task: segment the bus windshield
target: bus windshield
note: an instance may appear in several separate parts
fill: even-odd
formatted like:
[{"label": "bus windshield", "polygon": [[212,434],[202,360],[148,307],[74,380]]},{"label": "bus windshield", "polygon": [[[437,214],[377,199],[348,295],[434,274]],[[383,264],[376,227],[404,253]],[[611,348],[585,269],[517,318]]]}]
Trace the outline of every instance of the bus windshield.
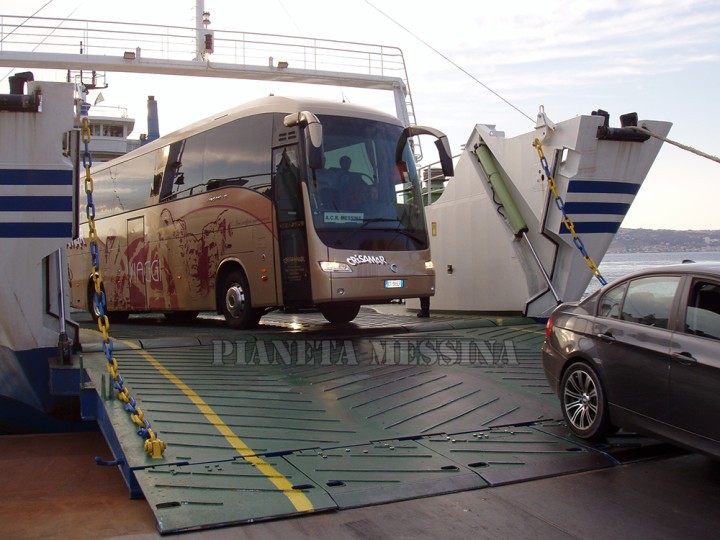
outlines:
[{"label": "bus windshield", "polygon": [[334,116],[320,116],[323,132],[325,162],[324,168],[309,172],[308,188],[313,225],[321,240],[328,246],[343,249],[364,249],[409,250],[428,249],[428,240],[420,190],[412,152],[406,145],[403,155],[408,174],[395,161],[395,150],[402,131],[401,126],[365,119]]}]

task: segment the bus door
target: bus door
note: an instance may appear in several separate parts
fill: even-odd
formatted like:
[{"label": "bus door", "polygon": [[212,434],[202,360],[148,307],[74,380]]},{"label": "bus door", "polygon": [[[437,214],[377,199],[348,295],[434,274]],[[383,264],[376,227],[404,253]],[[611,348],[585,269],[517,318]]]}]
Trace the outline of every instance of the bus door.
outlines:
[{"label": "bus door", "polygon": [[146,264],[147,258],[147,249],[145,244],[144,225],[144,217],[139,217],[127,220],[127,246],[126,250],[128,265],[129,281],[129,306],[130,310],[147,310],[147,296],[146,285],[148,276],[146,274],[152,269]]},{"label": "bus door", "polygon": [[273,169],[275,173],[273,192],[277,215],[283,300],[284,306],[309,306],[313,304],[309,269],[308,250],[306,232],[306,227],[299,170],[299,151],[297,145],[273,149]]}]

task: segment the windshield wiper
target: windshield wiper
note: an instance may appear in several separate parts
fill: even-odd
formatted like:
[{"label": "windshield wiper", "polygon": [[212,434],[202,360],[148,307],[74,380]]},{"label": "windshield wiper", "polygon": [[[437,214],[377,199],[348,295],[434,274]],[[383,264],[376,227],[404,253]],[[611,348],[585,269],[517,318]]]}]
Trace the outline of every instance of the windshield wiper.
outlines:
[{"label": "windshield wiper", "polygon": [[[397,218],[383,217],[378,217],[376,218],[372,218],[364,219],[362,225],[359,226],[350,230],[346,236],[340,240],[336,242],[336,245],[342,245],[346,242],[350,240],[357,232],[363,229],[368,225],[372,223],[387,222],[398,222],[398,228],[401,224]],[[388,230],[396,230],[394,229],[385,229]]]},{"label": "windshield wiper", "polygon": [[421,235],[421,231],[405,229],[403,229],[399,228],[393,229],[393,232],[403,235],[415,241],[420,242],[422,241]]}]

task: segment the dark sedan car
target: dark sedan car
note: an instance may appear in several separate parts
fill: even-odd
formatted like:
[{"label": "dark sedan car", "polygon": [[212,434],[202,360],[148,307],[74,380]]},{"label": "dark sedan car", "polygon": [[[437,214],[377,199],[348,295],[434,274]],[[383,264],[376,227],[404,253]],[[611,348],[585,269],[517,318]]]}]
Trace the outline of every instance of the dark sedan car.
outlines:
[{"label": "dark sedan car", "polygon": [[550,385],[559,396],[562,412],[569,428],[575,435],[588,439],[602,438],[621,428],[644,433],[720,458],[720,265],[690,263],[649,270],[628,275],[604,287],[581,302],[562,304],[556,308],[548,321],[542,357],[545,373]]}]

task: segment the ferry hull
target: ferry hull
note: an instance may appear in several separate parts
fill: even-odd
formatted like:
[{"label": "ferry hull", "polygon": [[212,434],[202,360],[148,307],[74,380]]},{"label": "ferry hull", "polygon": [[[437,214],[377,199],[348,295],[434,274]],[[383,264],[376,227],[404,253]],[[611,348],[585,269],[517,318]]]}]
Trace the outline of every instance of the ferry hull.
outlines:
[{"label": "ferry hull", "polygon": [[[642,142],[597,139],[598,129],[603,126],[604,116],[591,115],[578,117],[549,127],[549,121],[540,123],[535,131],[508,140],[491,125],[476,125],[457,164],[455,177],[450,180],[438,200],[426,208],[433,260],[436,270],[436,292],[431,308],[439,310],[521,313],[533,317],[545,317],[560,299],[570,301],[581,297],[594,274],[577,245],[582,245],[593,262],[599,265],[663,144],[655,137]],[[525,224],[524,232],[513,226],[507,206],[500,203],[477,156],[477,149],[482,146],[488,149],[518,213]],[[554,196],[534,143],[540,141],[556,185],[559,200]],[[640,121],[640,125],[661,136],[668,135],[671,123],[657,121]],[[561,208],[574,224],[575,238],[568,229]]]},{"label": "ferry hull", "polygon": [[52,418],[43,416],[65,407],[64,398],[53,399],[49,383],[51,363],[62,354],[59,336],[73,332],[75,326],[63,319],[69,305],[59,292],[67,277],[61,249],[72,239],[76,209],[76,186],[73,162],[68,157],[69,152],[58,143],[64,140],[70,141],[75,122],[73,84],[29,81],[26,94],[21,95],[38,106],[19,110],[0,110],[0,254],[0,273],[4,278],[0,294],[0,399],[4,402],[0,431],[56,429]]}]

